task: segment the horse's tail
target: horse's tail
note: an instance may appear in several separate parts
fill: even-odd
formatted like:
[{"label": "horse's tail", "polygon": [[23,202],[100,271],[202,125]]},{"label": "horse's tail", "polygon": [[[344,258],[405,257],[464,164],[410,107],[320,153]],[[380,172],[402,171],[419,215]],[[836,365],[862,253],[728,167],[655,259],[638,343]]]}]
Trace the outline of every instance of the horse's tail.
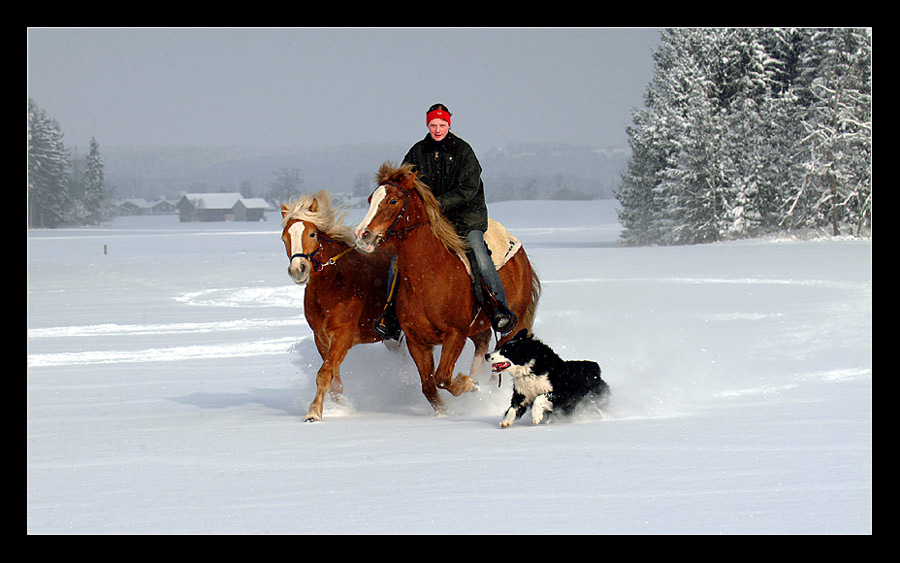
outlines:
[{"label": "horse's tail", "polygon": [[531,293],[531,299],[525,311],[524,317],[521,321],[521,326],[528,328],[530,333],[535,318],[538,304],[542,291],[540,279],[537,272],[529,260],[529,264],[531,271],[532,284]]}]

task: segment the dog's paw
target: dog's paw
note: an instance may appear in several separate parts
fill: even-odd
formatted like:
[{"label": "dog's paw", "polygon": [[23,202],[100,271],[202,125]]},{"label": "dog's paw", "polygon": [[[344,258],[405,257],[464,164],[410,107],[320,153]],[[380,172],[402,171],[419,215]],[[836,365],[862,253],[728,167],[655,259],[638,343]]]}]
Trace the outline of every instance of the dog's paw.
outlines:
[{"label": "dog's paw", "polygon": [[500,423],[500,428],[506,428],[510,426],[514,422],[515,418],[515,410],[511,408],[506,411],[504,418]]},{"label": "dog's paw", "polygon": [[532,421],[534,425],[538,424],[543,420],[544,412],[549,412],[553,410],[553,404],[546,395],[541,395],[537,397],[532,406]]}]

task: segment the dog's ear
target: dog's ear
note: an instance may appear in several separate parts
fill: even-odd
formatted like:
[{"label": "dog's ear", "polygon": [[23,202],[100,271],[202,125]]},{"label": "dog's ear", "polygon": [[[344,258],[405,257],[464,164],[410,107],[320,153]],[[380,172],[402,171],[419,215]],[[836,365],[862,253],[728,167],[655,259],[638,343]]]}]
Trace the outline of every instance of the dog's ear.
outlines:
[{"label": "dog's ear", "polygon": [[518,332],[514,338],[517,339],[526,338],[530,335],[528,329],[523,328]]}]

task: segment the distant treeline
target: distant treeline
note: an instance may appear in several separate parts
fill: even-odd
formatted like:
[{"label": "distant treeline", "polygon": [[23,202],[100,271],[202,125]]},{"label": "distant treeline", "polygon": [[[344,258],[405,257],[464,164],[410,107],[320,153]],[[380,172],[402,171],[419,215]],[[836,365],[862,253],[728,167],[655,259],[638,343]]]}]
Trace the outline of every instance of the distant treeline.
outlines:
[{"label": "distant treeline", "polygon": [[[277,202],[289,189],[291,194],[326,189],[335,194],[369,195],[374,188],[374,173],[384,161],[396,162],[409,148],[403,145],[350,145],[305,149],[244,147],[104,147],[107,183],[114,186],[118,197],[139,197],[150,200],[165,196],[172,200],[184,192],[240,192],[246,197],[264,197]],[[503,148],[487,148],[476,153],[482,166],[486,197],[489,202],[518,199],[583,199],[612,198],[631,151],[626,147],[596,147],[547,143],[511,143]]]},{"label": "distant treeline", "polygon": [[633,155],[617,192],[624,242],[631,244],[693,244],[800,229],[861,236],[872,231],[872,29],[671,29],[663,32],[660,46],[654,53],[654,77],[646,90],[644,107],[635,112],[628,133]]}]

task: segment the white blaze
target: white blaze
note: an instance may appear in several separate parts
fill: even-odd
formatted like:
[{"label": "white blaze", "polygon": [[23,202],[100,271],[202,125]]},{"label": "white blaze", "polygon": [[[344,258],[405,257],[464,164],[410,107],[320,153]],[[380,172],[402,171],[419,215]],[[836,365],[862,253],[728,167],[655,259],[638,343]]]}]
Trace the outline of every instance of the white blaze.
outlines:
[{"label": "white blaze", "polygon": [[361,233],[366,230],[366,228],[371,221],[375,214],[381,201],[386,197],[386,190],[383,186],[379,186],[372,194],[369,208],[365,216],[360,223],[355,231],[358,239]]},{"label": "white blaze", "polygon": [[[288,230],[289,234],[290,232],[291,247],[290,251],[292,255],[303,253],[302,242],[303,233],[305,228],[304,223],[300,221],[298,221],[291,226]],[[291,259],[291,265],[293,265],[295,259]],[[300,258],[296,258],[298,261]]]}]

